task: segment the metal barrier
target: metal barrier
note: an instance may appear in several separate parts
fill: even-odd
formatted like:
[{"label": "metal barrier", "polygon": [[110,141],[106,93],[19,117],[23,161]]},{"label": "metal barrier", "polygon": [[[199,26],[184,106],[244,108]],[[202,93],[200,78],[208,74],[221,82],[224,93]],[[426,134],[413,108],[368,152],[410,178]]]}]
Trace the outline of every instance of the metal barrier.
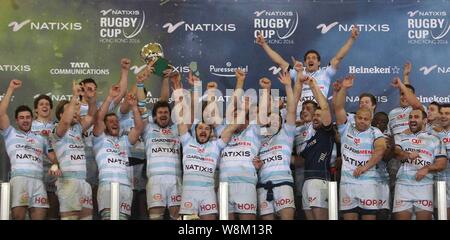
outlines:
[{"label": "metal barrier", "polygon": [[110,209],[110,220],[119,220],[120,212],[120,200],[119,202],[120,187],[118,182],[112,182],[111,185],[111,190]]},{"label": "metal barrier", "polygon": [[447,199],[446,189],[447,191],[446,181],[438,181],[436,182],[437,200],[438,216],[438,220],[447,220]]},{"label": "metal barrier", "polygon": [[0,208],[0,220],[9,220],[10,218],[10,183],[6,182],[7,183],[1,183],[1,189]]},{"label": "metal barrier", "polygon": [[228,182],[220,182],[219,188],[219,192],[218,196],[219,200],[219,220],[228,220]]},{"label": "metal barrier", "polygon": [[328,212],[329,220],[338,220],[338,193],[337,182],[333,181],[329,181],[328,184]]}]

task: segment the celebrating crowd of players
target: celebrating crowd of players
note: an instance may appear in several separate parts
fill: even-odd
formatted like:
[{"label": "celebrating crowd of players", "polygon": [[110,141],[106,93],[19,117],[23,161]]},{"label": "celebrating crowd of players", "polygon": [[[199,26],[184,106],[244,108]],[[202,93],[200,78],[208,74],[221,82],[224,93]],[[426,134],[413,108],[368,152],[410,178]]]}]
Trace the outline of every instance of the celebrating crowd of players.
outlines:
[{"label": "celebrating crowd of players", "polygon": [[[52,115],[53,103],[50,97],[42,95],[34,99],[34,111],[25,105],[19,106],[14,113],[17,129],[11,125],[7,110],[13,93],[22,86],[21,80],[12,80],[0,104],[0,127],[11,164],[11,210],[13,219],[63,219],[67,220],[110,219],[110,204],[111,182],[119,182],[120,219],[176,219],[184,215],[196,216],[202,219],[217,219],[218,210],[217,191],[218,182],[229,182],[228,206],[230,219],[294,219],[303,216],[309,220],[328,219],[328,181],[339,181],[339,207],[342,218],[347,220],[402,219],[432,219],[435,206],[434,180],[448,180],[447,160],[450,155],[450,104],[431,103],[427,109],[419,102],[409,81],[410,63],[404,64],[403,79],[395,78],[391,84],[400,92],[400,106],[387,113],[376,111],[377,100],[370,92],[360,93],[359,108],[355,113],[347,112],[345,106],[346,92],[355,83],[355,77],[351,75],[331,83],[340,63],[358,37],[358,30],[354,27],[349,38],[325,68],[320,67],[320,54],[313,49],[305,53],[303,64],[293,58],[291,65],[269,46],[261,34],[255,41],[281,69],[278,79],[285,88],[286,103],[271,95],[271,81],[267,78],[260,79],[259,84],[263,91],[258,101],[242,92],[247,73],[237,68],[235,90],[225,109],[225,118],[217,100],[218,92],[216,82],[209,82],[203,95],[201,80],[190,72],[187,78],[191,91],[183,88],[180,72],[165,70],[162,81],[160,100],[148,110],[144,85],[153,71],[152,62],[136,76],[136,84],[128,84],[129,59],[121,59],[121,76],[118,83],[110,87],[109,93],[102,102],[96,96],[97,83],[89,78],[72,84],[72,97],[70,101],[61,101],[55,108],[55,122]],[[333,97],[330,103],[327,98],[331,86]],[[168,104],[171,88],[174,104]],[[447,183],[447,200],[450,205],[449,192]]]}]

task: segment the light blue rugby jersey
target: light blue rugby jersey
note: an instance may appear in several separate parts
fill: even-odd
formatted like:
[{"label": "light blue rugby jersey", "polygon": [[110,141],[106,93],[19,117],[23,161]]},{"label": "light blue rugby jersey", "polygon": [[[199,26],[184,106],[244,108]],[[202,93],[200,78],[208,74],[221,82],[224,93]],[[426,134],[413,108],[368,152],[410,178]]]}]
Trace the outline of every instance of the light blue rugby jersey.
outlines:
[{"label": "light blue rugby jersey", "polygon": [[194,189],[200,190],[201,189],[210,189],[214,187],[214,176],[221,150],[227,145],[221,139],[213,140],[203,144],[199,144],[196,139],[186,132],[180,139],[183,149],[183,188]]},{"label": "light blue rugby jersey", "polygon": [[294,142],[295,132],[295,125],[290,125],[284,122],[279,132],[275,135],[266,137],[262,139],[261,147],[259,154],[260,158],[263,163],[262,167],[259,171],[259,183],[266,183],[271,180],[274,184],[287,181],[289,182],[293,182],[293,178],[292,173],[290,169],[290,164],[292,151]]},{"label": "light blue rugby jersey", "polygon": [[433,184],[433,174],[431,173],[427,174],[424,178],[419,181],[416,181],[416,174],[418,170],[425,166],[432,165],[437,157],[446,157],[446,151],[444,146],[438,138],[424,131],[421,131],[417,133],[402,133],[394,136],[395,144],[400,147],[403,151],[419,153],[419,157],[413,160],[409,159],[401,160],[401,165],[397,175],[397,184],[410,185],[426,185]]},{"label": "light blue rugby jersey", "polygon": [[369,127],[366,131],[362,132],[358,131],[355,126],[355,123],[351,121],[347,121],[347,123],[338,126],[338,129],[341,139],[342,166],[341,175],[341,183],[352,183],[359,184],[368,183],[375,184],[383,180],[374,166],[363,174],[356,178],[353,175],[354,170],[358,167],[365,165],[371,157],[374,151],[374,142],[376,139],[384,137],[384,136],[378,128],[373,127]]},{"label": "light blue rugby jersey", "polygon": [[99,170],[99,182],[102,183],[118,182],[127,186],[131,186],[132,176],[132,168],[130,167],[128,157],[130,145],[127,134],[119,137],[114,137],[103,133],[99,136],[93,138],[94,145],[95,159],[97,163]]}]

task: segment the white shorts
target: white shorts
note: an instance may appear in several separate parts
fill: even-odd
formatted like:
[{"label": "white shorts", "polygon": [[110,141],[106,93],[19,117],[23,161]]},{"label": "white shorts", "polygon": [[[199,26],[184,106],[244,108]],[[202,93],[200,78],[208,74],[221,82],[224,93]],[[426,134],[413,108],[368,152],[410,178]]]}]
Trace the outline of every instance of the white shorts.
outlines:
[{"label": "white shorts", "polygon": [[177,177],[176,180],[167,180],[167,176],[155,176],[149,178],[146,187],[146,192],[148,208],[159,207],[166,207],[179,206],[181,202],[181,191],[182,187],[181,183],[181,179]]},{"label": "white shorts", "polygon": [[420,210],[425,211],[433,212],[433,184],[417,186],[411,186],[399,184],[395,184],[395,188],[394,203],[393,212],[411,211],[411,210],[420,211]]},{"label": "white shorts", "polygon": [[295,209],[294,191],[292,187],[287,185],[283,185],[278,187],[273,188],[273,200],[269,202],[266,200],[267,194],[267,190],[263,188],[257,188],[258,196],[258,201],[259,211],[260,215],[264,215],[271,214],[275,212],[279,212],[281,210],[285,208],[291,208]]},{"label": "white shorts", "polygon": [[[126,185],[120,184],[119,189],[119,208],[120,213],[122,213],[130,216],[131,214],[132,192],[132,191],[131,187]],[[111,191],[111,184],[109,183],[101,183],[98,188],[97,199],[99,212],[100,212],[104,209],[110,209]]]},{"label": "white shorts", "polygon": [[179,214],[187,214],[191,215],[196,214],[200,216],[210,214],[218,214],[218,206],[216,198],[216,194],[213,188],[207,190],[191,190],[183,189],[181,205]]},{"label": "white shorts", "polygon": [[22,176],[17,176],[10,179],[11,193],[11,208],[23,206],[24,207],[28,206],[30,208],[49,208],[47,194],[42,180],[34,178]]},{"label": "white shorts", "polygon": [[309,179],[307,180],[306,180],[303,186],[302,201],[304,210],[310,210],[313,208],[311,207],[320,208],[328,208],[328,181],[323,180],[319,179]]},{"label": "white shorts", "polygon": [[228,203],[229,213],[250,214],[256,214],[257,206],[257,200],[256,187],[254,184],[246,183],[229,183],[229,199]]},{"label": "white shorts", "polygon": [[295,180],[296,192],[295,190],[296,196],[301,196],[303,191],[304,179],[304,168],[296,168],[295,171]]},{"label": "white shorts", "polygon": [[358,207],[362,209],[369,210],[376,210],[383,209],[386,204],[389,205],[389,201],[382,198],[384,198],[380,193],[380,189],[379,184],[362,184],[344,183],[340,183],[340,210],[350,210]]},{"label": "white shorts", "polygon": [[133,184],[133,190],[141,191],[146,189],[146,185],[147,181],[145,177],[144,179],[143,172],[143,170],[144,164],[138,164],[132,166],[133,170],[133,180],[132,178]]},{"label": "white shorts", "polygon": [[57,190],[57,194],[59,202],[60,208],[60,212],[80,211],[84,208],[92,209],[93,207],[92,191],[91,187],[85,180],[75,179],[60,179],[56,182]]}]

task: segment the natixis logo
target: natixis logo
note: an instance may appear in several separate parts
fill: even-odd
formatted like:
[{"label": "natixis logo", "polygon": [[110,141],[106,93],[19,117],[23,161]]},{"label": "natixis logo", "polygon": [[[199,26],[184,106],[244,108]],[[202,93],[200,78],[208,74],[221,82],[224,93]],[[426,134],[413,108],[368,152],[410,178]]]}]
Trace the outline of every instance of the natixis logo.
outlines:
[{"label": "natixis logo", "polygon": [[381,23],[369,23],[345,24],[341,24],[337,21],[326,24],[327,23],[321,23],[316,26],[316,29],[320,30],[321,34],[326,34],[333,29],[334,29],[339,32],[351,32],[353,26],[355,26],[359,31],[360,32],[389,32],[390,28],[389,24],[385,23],[379,24]]},{"label": "natixis logo", "polygon": [[14,32],[18,32],[22,30],[41,31],[78,31],[82,30],[82,23],[80,22],[75,22],[53,21],[34,21],[30,19],[25,19],[27,20],[16,20],[9,22],[8,27],[10,27],[10,30]]}]

